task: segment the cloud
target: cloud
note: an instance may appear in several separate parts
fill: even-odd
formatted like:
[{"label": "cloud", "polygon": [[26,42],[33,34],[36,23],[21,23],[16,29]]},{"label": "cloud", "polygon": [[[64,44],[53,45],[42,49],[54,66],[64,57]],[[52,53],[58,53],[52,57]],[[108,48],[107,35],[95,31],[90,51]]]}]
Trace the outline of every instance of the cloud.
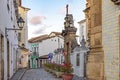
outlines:
[{"label": "cloud", "polygon": [[46,18],[45,16],[35,16],[31,18],[29,22],[33,25],[35,25],[42,24],[43,20],[47,19]]},{"label": "cloud", "polygon": [[37,35],[38,34],[42,34],[46,33],[46,29],[51,28],[49,27],[53,27],[50,25],[43,24],[32,33]]}]

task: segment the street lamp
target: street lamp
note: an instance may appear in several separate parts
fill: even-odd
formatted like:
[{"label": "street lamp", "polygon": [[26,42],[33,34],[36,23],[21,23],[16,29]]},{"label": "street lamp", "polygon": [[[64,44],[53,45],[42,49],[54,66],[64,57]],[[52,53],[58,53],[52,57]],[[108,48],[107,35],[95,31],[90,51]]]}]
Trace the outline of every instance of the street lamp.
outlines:
[{"label": "street lamp", "polygon": [[22,17],[19,17],[17,23],[19,28],[15,29],[17,28],[5,28],[5,35],[7,38],[7,31],[12,30],[22,30],[23,27],[25,22]]}]

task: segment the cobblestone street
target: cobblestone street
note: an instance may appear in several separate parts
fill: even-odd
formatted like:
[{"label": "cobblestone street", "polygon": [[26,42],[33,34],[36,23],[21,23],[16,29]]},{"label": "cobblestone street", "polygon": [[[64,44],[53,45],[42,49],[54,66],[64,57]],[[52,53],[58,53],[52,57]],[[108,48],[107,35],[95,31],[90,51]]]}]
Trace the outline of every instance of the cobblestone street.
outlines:
[{"label": "cobblestone street", "polygon": [[47,72],[43,69],[30,69],[26,71],[21,80],[63,80],[59,78],[57,78],[51,74]]}]

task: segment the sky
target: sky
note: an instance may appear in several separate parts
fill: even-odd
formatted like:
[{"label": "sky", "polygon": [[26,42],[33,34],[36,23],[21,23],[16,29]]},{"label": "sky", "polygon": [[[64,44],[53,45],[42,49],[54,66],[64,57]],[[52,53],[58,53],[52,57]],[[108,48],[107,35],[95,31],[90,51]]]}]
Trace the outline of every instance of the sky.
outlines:
[{"label": "sky", "polygon": [[[79,27],[78,22],[83,19],[85,18],[84,12],[83,11],[85,8],[86,0],[22,0],[22,6],[27,7],[25,8],[29,8],[32,10],[28,11],[27,18],[28,18],[27,22],[28,20],[28,36],[29,40],[30,38],[45,34],[48,34],[54,31],[55,32],[62,32],[62,31],[64,28],[64,19],[66,15],[66,6],[68,3],[69,7],[69,14],[72,14],[74,19],[74,24],[77,29]],[[78,35],[78,32],[77,33]]]}]

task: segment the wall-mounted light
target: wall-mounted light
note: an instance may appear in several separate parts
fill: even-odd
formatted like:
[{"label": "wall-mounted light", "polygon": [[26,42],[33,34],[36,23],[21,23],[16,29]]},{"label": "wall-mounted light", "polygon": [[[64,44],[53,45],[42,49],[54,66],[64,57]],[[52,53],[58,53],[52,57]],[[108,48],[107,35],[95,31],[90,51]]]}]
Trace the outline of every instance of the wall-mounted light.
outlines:
[{"label": "wall-mounted light", "polygon": [[7,38],[7,31],[12,30],[22,30],[23,27],[25,22],[22,17],[19,17],[17,23],[19,28],[15,29],[17,28],[5,28],[5,35]]}]

